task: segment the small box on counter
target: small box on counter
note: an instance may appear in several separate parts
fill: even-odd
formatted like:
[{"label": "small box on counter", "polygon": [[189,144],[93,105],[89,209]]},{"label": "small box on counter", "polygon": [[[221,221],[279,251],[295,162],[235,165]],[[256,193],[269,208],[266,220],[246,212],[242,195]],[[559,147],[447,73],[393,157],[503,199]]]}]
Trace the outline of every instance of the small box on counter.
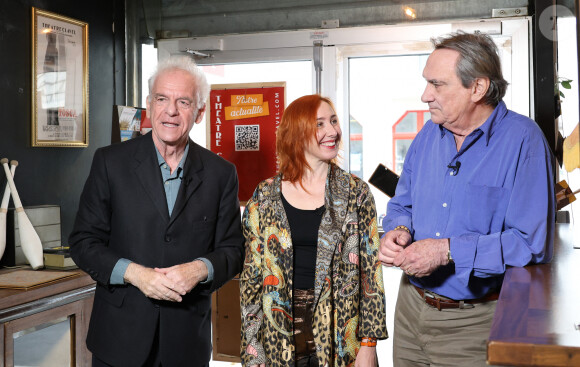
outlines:
[{"label": "small box on counter", "polygon": [[73,269],[77,268],[77,266],[72,259],[70,255],[69,247],[57,246],[59,247],[55,247],[49,248],[43,250],[44,262],[46,268],[51,269],[58,269],[62,270]]}]

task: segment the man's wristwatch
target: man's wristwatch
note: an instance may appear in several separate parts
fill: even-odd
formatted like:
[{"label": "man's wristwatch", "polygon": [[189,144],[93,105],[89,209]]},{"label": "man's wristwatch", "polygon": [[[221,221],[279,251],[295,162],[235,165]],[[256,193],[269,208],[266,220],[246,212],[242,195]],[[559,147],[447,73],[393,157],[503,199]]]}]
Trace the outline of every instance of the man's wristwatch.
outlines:
[{"label": "man's wristwatch", "polygon": [[409,228],[403,225],[400,225],[396,227],[392,230],[398,230],[400,229],[405,231],[410,234],[410,232]]}]

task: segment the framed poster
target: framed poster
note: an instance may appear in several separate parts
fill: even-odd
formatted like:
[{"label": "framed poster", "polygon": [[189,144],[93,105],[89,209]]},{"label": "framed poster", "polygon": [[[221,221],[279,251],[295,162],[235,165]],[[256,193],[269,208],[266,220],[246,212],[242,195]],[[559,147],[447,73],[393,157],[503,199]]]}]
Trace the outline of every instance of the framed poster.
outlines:
[{"label": "framed poster", "polygon": [[31,143],[33,147],[88,147],[88,24],[83,22],[32,7],[32,97],[32,112]]},{"label": "framed poster", "polygon": [[236,165],[239,181],[239,200],[243,206],[252,195],[254,190],[259,182],[274,175],[277,171],[276,149],[275,144],[277,127],[281,121],[285,106],[285,82],[271,82],[267,83],[233,84],[225,85],[212,85],[208,106],[207,120],[207,145],[210,150]]}]

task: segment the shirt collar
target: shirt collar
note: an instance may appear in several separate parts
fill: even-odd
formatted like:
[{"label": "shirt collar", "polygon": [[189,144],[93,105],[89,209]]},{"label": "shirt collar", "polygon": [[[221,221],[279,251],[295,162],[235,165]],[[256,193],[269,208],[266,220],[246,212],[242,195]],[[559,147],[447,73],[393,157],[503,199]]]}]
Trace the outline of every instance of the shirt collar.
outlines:
[{"label": "shirt collar", "polygon": [[[189,143],[188,143],[185,148],[182,158],[179,163],[177,168],[177,172],[181,172],[183,169],[183,167],[187,157],[189,149]],[[166,163],[164,159],[158,150],[156,146],[155,149],[157,155],[158,163],[160,167],[164,164]]]},{"label": "shirt collar", "polygon": [[[481,129],[486,139],[486,145],[488,145],[490,139],[494,132],[502,121],[504,116],[507,114],[507,108],[504,101],[500,101],[486,121],[478,128],[473,131],[476,132]],[[441,139],[449,131],[439,124],[439,128],[441,133]]]},{"label": "shirt collar", "polygon": [[483,131],[486,138],[486,144],[488,144],[491,137],[495,131],[499,126],[502,123],[503,119],[507,113],[507,108],[504,101],[500,101],[486,121],[479,129]]}]

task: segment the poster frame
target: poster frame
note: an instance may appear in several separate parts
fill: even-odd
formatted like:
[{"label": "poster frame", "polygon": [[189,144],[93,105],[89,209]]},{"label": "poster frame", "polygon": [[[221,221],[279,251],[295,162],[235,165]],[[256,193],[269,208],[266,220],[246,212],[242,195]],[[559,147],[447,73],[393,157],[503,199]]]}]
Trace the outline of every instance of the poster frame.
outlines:
[{"label": "poster frame", "polygon": [[[32,41],[31,62],[32,66],[31,87],[31,146],[36,147],[88,147],[89,136],[88,111],[88,23],[33,7],[31,27]],[[67,41],[59,48],[65,55],[64,60],[59,60],[60,64],[54,63],[47,50],[49,42],[48,37],[38,37],[44,34],[52,33]],[[64,96],[48,97],[42,94],[48,90],[54,94],[64,94]],[[61,69],[65,64],[64,79]],[[49,107],[43,107],[43,104],[55,104]],[[77,49],[79,42],[81,49]],[[57,102],[58,97],[63,100]],[[47,77],[50,72],[53,76]],[[52,87],[47,83],[52,82]],[[70,64],[76,67],[70,68]]]}]

